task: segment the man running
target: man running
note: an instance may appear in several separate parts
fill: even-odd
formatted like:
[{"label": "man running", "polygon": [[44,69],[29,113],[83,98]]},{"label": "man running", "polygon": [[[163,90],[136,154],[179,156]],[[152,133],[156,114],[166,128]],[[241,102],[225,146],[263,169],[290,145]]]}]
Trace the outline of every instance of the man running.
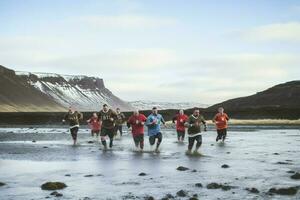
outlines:
[{"label": "man running", "polygon": [[203,116],[201,114],[200,116],[200,111],[199,109],[195,109],[192,115],[189,117],[187,122],[186,125],[188,128],[188,149],[187,153],[190,154],[191,154],[195,141],[197,142],[196,145],[196,149],[195,147],[194,153],[197,154],[199,149],[202,144],[201,125],[202,123],[204,126],[204,130],[205,132],[207,128],[205,120]]},{"label": "man running", "polygon": [[69,123],[70,128],[69,126],[70,131],[73,141],[73,145],[76,145],[77,143],[77,135],[79,128],[79,121],[83,119],[83,115],[79,112],[74,109],[74,108],[70,106],[69,109],[68,113],[65,115],[62,121],[64,124],[67,120]]},{"label": "man running", "polygon": [[94,137],[95,133],[97,137],[99,136],[101,128],[101,122],[99,120],[97,113],[93,113],[93,115],[89,120],[88,118],[87,122],[89,125],[91,129],[91,136]]},{"label": "man running", "polygon": [[212,121],[215,123],[217,129],[217,133],[216,142],[217,142],[222,139],[223,143],[225,141],[227,134],[228,122],[229,118],[227,114],[225,112],[224,114],[224,109],[223,107],[219,107],[218,109],[218,113],[215,116]]},{"label": "man running", "polygon": [[147,119],[146,124],[148,128],[148,133],[150,145],[151,150],[152,150],[156,140],[157,138],[156,149],[155,147],[155,152],[159,152],[159,147],[162,141],[161,124],[162,122],[165,126],[165,121],[161,114],[158,114],[158,109],[155,107],[153,107],[152,110],[152,114],[149,115]]},{"label": "man running", "polygon": [[100,137],[101,135],[101,143],[103,144],[104,148],[104,150],[108,150],[107,149],[106,137],[108,136],[110,140],[109,146],[111,149],[113,145],[114,129],[116,117],[117,115],[113,110],[109,109],[107,104],[105,104],[104,103],[103,108],[98,114],[99,120],[100,120],[102,125],[101,130]]},{"label": "man running", "polygon": [[122,136],[123,132],[122,134],[122,126],[125,121],[125,116],[122,112],[121,114],[120,108],[118,108],[116,109],[117,117],[115,124],[115,136],[117,135],[118,131],[120,132],[120,136]]},{"label": "man running", "polygon": [[142,113],[141,115],[137,109],[129,119],[128,118],[127,124],[128,128],[132,127],[132,132],[133,138],[135,145],[137,151],[142,151],[144,147],[144,125],[147,119]]},{"label": "man running", "polygon": [[185,125],[184,125],[187,121],[188,120],[188,116],[184,114],[184,111],[182,110],[180,110],[178,115],[177,113],[177,115],[173,117],[172,121],[174,122],[172,123],[176,123],[176,127],[177,133],[178,142],[183,142],[185,137]]}]

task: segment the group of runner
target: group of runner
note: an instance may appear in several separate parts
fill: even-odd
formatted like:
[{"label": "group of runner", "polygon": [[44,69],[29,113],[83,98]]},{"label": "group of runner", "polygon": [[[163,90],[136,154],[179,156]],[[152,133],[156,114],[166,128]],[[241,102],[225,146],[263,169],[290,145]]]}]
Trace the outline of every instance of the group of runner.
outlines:
[{"label": "group of runner", "polygon": [[[122,128],[125,121],[132,134],[134,143],[137,151],[143,151],[144,147],[144,127],[147,126],[150,146],[150,151],[159,152],[159,147],[162,141],[163,137],[161,130],[161,125],[165,126],[166,123],[162,115],[158,113],[157,107],[152,107],[152,113],[147,117],[137,110],[126,120],[125,116],[118,107],[115,111],[109,108],[107,104],[104,104],[102,110],[97,113],[93,113],[92,117],[86,121],[91,129],[91,136],[99,136],[104,149],[106,150],[113,147],[113,142],[118,133],[122,136],[123,132]],[[180,143],[184,141],[186,129],[188,134],[188,148],[187,153],[192,153],[193,147],[195,146],[193,153],[197,153],[202,144],[202,127],[205,132],[207,128],[206,122],[199,109],[194,109],[193,114],[189,116],[185,115],[183,110],[180,110],[178,114],[172,118],[172,122],[176,124],[177,138]],[[224,143],[226,137],[229,117],[221,106],[212,121],[216,124],[217,133],[216,142],[221,139]],[[65,116],[63,122],[69,121],[70,126],[70,130],[73,140],[73,144],[77,145],[77,135],[79,127],[79,122],[83,119],[83,115],[72,107],[70,107],[68,112]],[[109,145],[107,145],[107,139],[109,139]]]}]

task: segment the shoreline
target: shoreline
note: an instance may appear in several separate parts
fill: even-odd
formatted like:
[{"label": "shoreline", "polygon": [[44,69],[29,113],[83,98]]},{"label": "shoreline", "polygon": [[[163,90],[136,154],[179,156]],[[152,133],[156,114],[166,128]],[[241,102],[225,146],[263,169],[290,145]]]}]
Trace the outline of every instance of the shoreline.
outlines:
[{"label": "shoreline", "polygon": [[[260,125],[264,126],[264,125],[283,126],[300,126],[300,119],[296,120],[282,119],[230,119],[228,123],[230,127],[230,125]],[[213,125],[215,124],[211,121],[213,120],[208,120],[206,121],[208,125]],[[167,124],[172,124],[172,121],[168,121]]]}]

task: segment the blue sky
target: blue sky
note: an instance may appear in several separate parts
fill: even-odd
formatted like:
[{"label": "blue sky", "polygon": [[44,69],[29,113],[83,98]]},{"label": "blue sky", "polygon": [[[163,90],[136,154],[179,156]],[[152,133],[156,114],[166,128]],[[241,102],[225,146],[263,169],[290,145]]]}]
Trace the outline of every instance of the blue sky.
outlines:
[{"label": "blue sky", "polygon": [[120,97],[126,100],[145,100],[178,102],[185,101],[199,102],[211,104],[231,98],[249,95],[279,83],[299,79],[300,75],[300,47],[300,1],[277,1],[273,0],[241,1],[235,0],[213,1],[154,1],[114,0],[108,1],[86,1],[56,0],[42,1],[0,0],[0,64],[16,70],[98,76],[104,78],[107,87]]}]

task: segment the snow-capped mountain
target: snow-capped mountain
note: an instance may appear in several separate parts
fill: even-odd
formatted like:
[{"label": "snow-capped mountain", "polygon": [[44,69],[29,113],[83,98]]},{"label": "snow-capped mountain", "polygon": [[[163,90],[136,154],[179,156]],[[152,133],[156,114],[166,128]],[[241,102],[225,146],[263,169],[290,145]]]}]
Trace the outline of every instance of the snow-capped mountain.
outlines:
[{"label": "snow-capped mountain", "polygon": [[105,88],[103,79],[95,77],[81,76],[77,76],[63,75],[47,73],[16,72],[16,74],[37,90],[50,97],[56,102],[66,108],[72,105],[77,109],[83,111],[97,111],[101,108],[103,104],[107,104],[113,108],[119,107],[123,110],[132,110],[133,108],[131,105],[115,96],[111,91]]},{"label": "snow-capped mountain", "polygon": [[158,109],[162,110],[169,109],[187,109],[197,107],[201,108],[205,108],[209,106],[208,105],[200,103],[192,102],[180,102],[176,103],[166,102],[145,101],[130,101],[132,102],[128,102],[135,108],[141,110],[148,110],[152,109],[155,105]]}]

